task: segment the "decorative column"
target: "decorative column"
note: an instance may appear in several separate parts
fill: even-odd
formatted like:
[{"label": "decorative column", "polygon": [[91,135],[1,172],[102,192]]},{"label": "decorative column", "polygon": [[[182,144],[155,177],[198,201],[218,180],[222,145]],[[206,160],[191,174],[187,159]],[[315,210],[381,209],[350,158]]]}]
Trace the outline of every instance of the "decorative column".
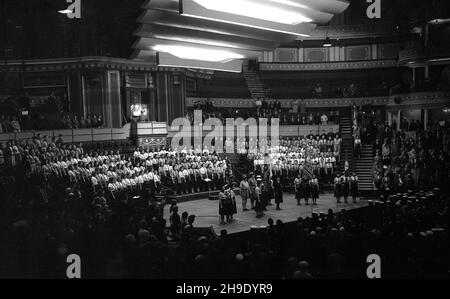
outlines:
[{"label": "decorative column", "polygon": [[398,110],[397,115],[397,130],[400,131],[401,127],[401,110]]},{"label": "decorative column", "polygon": [[428,117],[428,113],[429,113],[428,109],[424,109],[423,112],[424,112],[423,116],[424,114],[424,130],[427,130]]},{"label": "decorative column", "polygon": [[392,124],[392,112],[391,111],[387,111],[388,117],[388,125],[391,126]]},{"label": "decorative column", "polygon": [[122,127],[122,122],[123,118],[121,101],[120,84],[120,75],[119,71],[108,71],[107,74],[106,102],[106,107],[105,124],[109,127],[118,128]]}]

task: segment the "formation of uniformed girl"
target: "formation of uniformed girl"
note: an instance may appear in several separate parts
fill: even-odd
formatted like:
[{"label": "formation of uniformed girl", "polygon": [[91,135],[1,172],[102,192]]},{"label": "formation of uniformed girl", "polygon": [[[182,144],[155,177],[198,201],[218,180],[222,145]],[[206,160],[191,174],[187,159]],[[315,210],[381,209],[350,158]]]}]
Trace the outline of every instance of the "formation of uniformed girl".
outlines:
[{"label": "formation of uniformed girl", "polygon": [[301,200],[304,199],[305,205],[309,205],[309,199],[312,199],[312,204],[315,205],[317,204],[317,200],[319,197],[319,182],[316,176],[315,176],[310,180],[303,178],[299,175],[294,182],[295,194],[297,202],[297,205],[301,206]]},{"label": "formation of uniformed girl", "polygon": [[350,195],[355,203],[358,195],[358,178],[354,172],[351,176],[345,174],[341,176],[339,174],[335,177],[334,182],[334,193],[337,203],[341,203],[341,198],[344,197],[344,203],[348,203],[348,201]]}]

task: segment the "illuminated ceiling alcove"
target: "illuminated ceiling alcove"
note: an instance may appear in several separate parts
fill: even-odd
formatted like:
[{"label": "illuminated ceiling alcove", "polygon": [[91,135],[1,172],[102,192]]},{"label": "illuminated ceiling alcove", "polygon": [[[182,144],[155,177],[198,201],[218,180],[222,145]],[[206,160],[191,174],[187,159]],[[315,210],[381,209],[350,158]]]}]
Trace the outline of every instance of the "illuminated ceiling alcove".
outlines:
[{"label": "illuminated ceiling alcove", "polygon": [[143,6],[144,12],[137,20],[140,25],[135,34],[138,38],[134,45],[133,59],[147,61],[156,61],[161,66],[196,68],[236,72],[241,72],[243,59],[255,59],[264,51],[271,51],[284,43],[288,43],[300,38],[309,36],[316,25],[329,22],[334,15],[341,13],[348,7],[349,3],[343,0],[148,0]]}]

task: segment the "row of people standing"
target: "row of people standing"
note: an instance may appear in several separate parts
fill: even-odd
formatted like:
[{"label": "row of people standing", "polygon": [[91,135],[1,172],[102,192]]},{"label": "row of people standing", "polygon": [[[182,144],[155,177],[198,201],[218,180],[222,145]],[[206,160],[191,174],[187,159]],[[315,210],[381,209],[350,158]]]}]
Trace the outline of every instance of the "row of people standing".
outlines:
[{"label": "row of people standing", "polygon": [[350,175],[346,174],[341,175],[337,174],[334,180],[334,195],[337,201],[337,203],[341,203],[341,198],[344,198],[344,203],[348,203],[349,196],[353,197],[352,198],[355,204],[358,196],[358,185],[359,183],[358,178],[354,172]]},{"label": "row of people standing", "polygon": [[248,203],[250,200],[251,210],[255,210],[257,218],[263,217],[268,205],[272,205],[271,200],[274,198],[277,210],[281,210],[281,204],[283,201],[283,187],[280,177],[271,177],[267,172],[264,176],[256,175],[250,172],[250,177],[244,176],[240,184],[240,193],[242,200],[242,208],[244,212],[249,211],[248,207]]},{"label": "row of people standing", "polygon": [[305,200],[305,205],[309,205],[310,198],[312,205],[317,205],[317,201],[319,197],[320,191],[319,182],[316,176],[313,176],[310,180],[306,177],[301,177],[303,176],[299,175],[294,181],[294,185],[295,197],[297,201],[297,205],[300,206],[301,204],[301,200]]}]

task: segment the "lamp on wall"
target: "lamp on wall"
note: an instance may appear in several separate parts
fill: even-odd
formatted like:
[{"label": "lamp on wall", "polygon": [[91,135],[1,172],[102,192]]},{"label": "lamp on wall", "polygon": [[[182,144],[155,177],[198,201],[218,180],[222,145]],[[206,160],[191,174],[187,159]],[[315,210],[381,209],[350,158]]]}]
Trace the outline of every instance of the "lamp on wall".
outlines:
[{"label": "lamp on wall", "polygon": [[326,32],[326,38],[323,44],[323,47],[332,47],[333,45],[333,44],[330,39],[328,35],[328,29]]},{"label": "lamp on wall", "polygon": [[329,37],[328,36],[324,42],[323,47],[332,47],[333,45],[333,44]]}]

